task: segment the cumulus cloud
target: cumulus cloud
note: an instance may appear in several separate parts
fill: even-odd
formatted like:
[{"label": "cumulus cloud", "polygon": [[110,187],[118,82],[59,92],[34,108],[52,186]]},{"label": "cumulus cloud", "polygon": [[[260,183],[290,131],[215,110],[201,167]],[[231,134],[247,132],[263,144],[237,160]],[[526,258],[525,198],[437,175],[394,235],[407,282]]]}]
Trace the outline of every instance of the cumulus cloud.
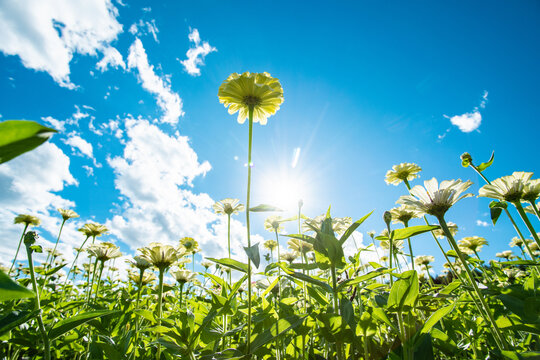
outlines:
[{"label": "cumulus cloud", "polygon": [[42,120],[46,122],[49,125],[56,130],[60,132],[64,132],[65,130],[65,122],[61,120],[56,119],[50,116],[46,116],[48,117],[42,117]]},{"label": "cumulus cloud", "polygon": [[137,69],[138,73],[138,79],[142,84],[143,88],[156,96],[158,105],[164,113],[160,120],[165,123],[176,124],[181,116],[183,116],[182,105],[182,101],[177,93],[173,92],[168,81],[157,76],[154,71],[154,67],[149,64],[146,52],[141,41],[137,38],[130,47],[128,58],[128,69]]},{"label": "cumulus cloud", "polygon": [[479,110],[485,108],[487,102],[488,92],[484,91],[481,102],[479,106],[474,108],[472,112],[469,112],[461,115],[457,115],[450,117],[445,115],[445,117],[449,119],[453,125],[457,126],[462,132],[467,133],[477,130],[480,126],[482,121],[482,116]]},{"label": "cumulus cloud", "polygon": [[159,32],[154,19],[150,21],[144,21],[141,19],[136,23],[132,24],[129,29],[129,32],[133,35],[146,35],[151,34],[155,41],[159,43],[157,36]]},{"label": "cumulus cloud", "polygon": [[110,46],[103,50],[103,58],[96,64],[96,68],[102,72],[106,71],[109,68],[113,68],[117,69],[119,67],[125,70],[126,66],[122,56],[119,51],[115,48]]},{"label": "cumulus cloud", "polygon": [[[32,214],[39,217],[42,223],[38,230],[41,245],[50,246],[59,228],[61,218],[56,211],[56,208],[73,208],[75,203],[56,194],[68,186],[79,184],[69,171],[70,158],[51,142],[47,142],[34,150],[0,166],[0,186],[2,190],[0,194],[0,240],[0,258],[5,265],[12,260],[22,231],[21,225],[12,224],[14,217],[22,213]],[[80,238],[76,231],[75,222],[66,225],[63,236],[66,242]],[[19,258],[24,259],[23,253],[19,253]]]},{"label": "cumulus cloud", "polygon": [[[115,173],[115,185],[125,200],[118,209],[118,213],[107,222],[114,235],[133,249],[143,246],[153,241],[175,244],[181,237],[190,236],[200,242],[203,256],[227,256],[227,216],[217,216],[211,208],[215,201],[207,194],[193,192],[192,183],[194,179],[205,175],[212,168],[208,162],[200,162],[197,155],[191,147],[188,139],[177,132],[172,135],[166,134],[155,125],[144,119],[126,119],[125,130],[127,141],[122,156],[117,156],[107,160]],[[231,225],[233,254],[239,258],[246,257],[240,244],[245,243],[245,227],[238,221],[233,218]],[[254,236],[254,241],[263,241],[262,237]]]},{"label": "cumulus cloud", "polygon": [[195,76],[200,76],[200,71],[199,66],[204,65],[204,59],[208,54],[217,50],[216,48],[211,46],[208,42],[201,42],[199,31],[196,29],[192,29],[192,30],[188,37],[191,42],[195,45],[187,51],[187,59],[179,62],[184,66],[184,68],[190,75]]},{"label": "cumulus cloud", "polygon": [[109,0],[86,1],[82,0],[5,0],[0,3],[0,23],[2,23],[2,35],[0,39],[0,51],[7,55],[19,56],[25,67],[39,71],[46,71],[59,85],[73,89],[77,87],[70,81],[70,63],[74,54],[89,55],[94,56],[100,51],[107,48],[122,30],[122,25],[115,19],[118,15],[117,10]]}]

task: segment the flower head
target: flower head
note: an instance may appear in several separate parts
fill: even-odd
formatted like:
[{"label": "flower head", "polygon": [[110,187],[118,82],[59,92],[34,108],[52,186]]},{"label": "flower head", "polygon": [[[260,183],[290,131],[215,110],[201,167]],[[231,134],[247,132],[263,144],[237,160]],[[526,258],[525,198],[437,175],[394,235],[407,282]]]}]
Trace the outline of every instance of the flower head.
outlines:
[{"label": "flower head", "polygon": [[424,182],[424,187],[417,185],[410,190],[411,195],[401,196],[397,202],[404,205],[408,205],[419,212],[429,214],[437,217],[442,216],[458,201],[467,197],[473,196],[473,194],[468,194],[460,195],[473,184],[469,181],[463,182],[459,180],[442,181],[439,186],[437,179],[433,178]]},{"label": "flower head", "polygon": [[513,256],[513,252],[510,250],[506,250],[498,253],[496,253],[496,257],[501,258],[508,259]]},{"label": "flower head", "polygon": [[90,256],[94,256],[97,260],[101,261],[105,261],[122,256],[122,254],[119,249],[119,247],[109,242],[102,243],[89,246],[87,250]]},{"label": "flower head", "polygon": [[[525,207],[524,210],[526,213],[530,213],[531,214],[536,215],[536,213],[532,205],[528,205],[530,206]],[[540,202],[536,203],[537,210],[539,207],[540,209]]]},{"label": "flower head", "polygon": [[193,281],[196,278],[197,274],[188,270],[177,270],[175,271],[171,271],[171,273],[178,283],[183,284]]},{"label": "flower head", "polygon": [[214,203],[213,208],[216,213],[217,214],[221,214],[228,215],[237,214],[242,211],[244,211],[245,207],[243,204],[240,204],[238,199],[227,198],[222,200],[221,200]]},{"label": "flower head", "polygon": [[413,163],[401,163],[392,167],[392,169],[387,171],[385,178],[387,184],[399,185],[403,181],[409,181],[414,179],[418,177],[418,173],[422,170],[421,167]]},{"label": "flower head", "polygon": [[190,237],[185,237],[180,239],[180,246],[184,248],[186,253],[192,253],[192,254],[196,253],[201,250],[200,249],[197,241]]},{"label": "flower head", "polygon": [[535,202],[538,198],[540,194],[540,179],[535,179],[527,182],[525,185],[522,196],[522,199],[529,202]]},{"label": "flower head", "polygon": [[250,107],[253,109],[253,122],[260,122],[261,125],[266,125],[268,117],[276,113],[279,109],[284,100],[282,87],[278,79],[274,78],[268,73],[256,73],[244,72],[243,74],[233,73],[221,85],[218,92],[219,101],[227,107],[230,115],[238,112],[238,122],[242,124],[248,116]]},{"label": "flower head", "polygon": [[185,249],[183,248],[176,249],[169,245],[154,242],[145,247],[138,249],[142,254],[141,256],[161,271],[162,271],[171,266],[180,257],[185,254]]},{"label": "flower head", "polygon": [[279,232],[284,229],[281,225],[281,224],[283,220],[281,216],[277,215],[272,215],[267,218],[264,223],[264,226],[267,231],[274,232]]},{"label": "flower head", "polygon": [[207,270],[211,267],[214,263],[210,261],[206,260],[204,260],[200,262],[200,265],[204,267],[206,271]]},{"label": "flower head", "polygon": [[521,238],[517,237],[514,237],[509,244],[512,247],[516,247],[516,246],[521,248],[524,244],[524,242]]},{"label": "flower head", "polygon": [[[402,241],[404,240],[393,240],[392,242],[393,248],[393,252],[398,253],[399,253],[402,251],[404,242]],[[389,250],[390,248],[390,241],[388,240],[382,240],[381,239],[380,244],[383,249]]]},{"label": "flower head", "polygon": [[58,208],[57,210],[59,211],[64,221],[65,221],[72,218],[78,218],[79,216],[77,213],[72,210]]},{"label": "flower head", "polygon": [[275,240],[270,239],[270,240],[265,241],[263,244],[264,247],[269,250],[272,251],[276,248],[278,247],[278,242]]},{"label": "flower head", "polygon": [[433,256],[429,255],[423,255],[421,256],[417,256],[414,261],[415,261],[415,264],[419,266],[426,266],[428,265],[435,260]]},{"label": "flower head", "polygon": [[405,205],[401,205],[400,207],[397,207],[390,210],[390,213],[392,217],[393,222],[396,223],[401,223],[405,225],[408,224],[409,221],[414,218],[418,218],[421,214],[416,210],[410,207]]},{"label": "flower head", "polygon": [[38,226],[40,223],[40,219],[34,216],[26,214],[20,214],[14,218],[14,224],[19,224],[23,223],[28,226]]},{"label": "flower head", "polygon": [[488,243],[485,238],[477,236],[472,236],[468,237],[465,237],[458,241],[459,249],[463,252],[467,254],[472,254],[476,252],[480,251],[483,246],[488,244]]},{"label": "flower head", "polygon": [[132,266],[139,269],[140,270],[145,270],[151,267],[152,265],[148,260],[141,256],[136,256],[131,260],[127,260],[126,262]]},{"label": "flower head", "polygon": [[529,181],[533,174],[532,172],[515,172],[511,175],[505,176],[494,180],[489,184],[483,186],[479,191],[479,197],[486,197],[501,200],[503,201],[516,202],[521,200],[524,192],[525,186]]},{"label": "flower head", "polygon": [[[335,216],[332,220],[332,228],[334,232],[340,235],[344,233],[352,224],[352,217],[346,217],[340,218]],[[312,227],[320,230],[322,226],[323,221],[326,219],[326,215],[320,215],[312,219],[305,219],[303,228],[305,232],[313,231]]]},{"label": "flower head", "polygon": [[376,231],[374,230],[370,230],[372,231],[368,231],[367,234],[372,238],[374,238],[376,234]]},{"label": "flower head", "polygon": [[[458,230],[458,226],[454,223],[450,221],[448,221],[447,224],[448,229],[450,232],[452,236],[455,236],[456,235]],[[432,231],[439,239],[444,239],[446,236],[443,229],[442,228],[439,228]]]},{"label": "flower head", "polygon": [[107,227],[101,224],[97,223],[87,223],[81,228],[77,230],[83,233],[87,236],[98,237],[109,231]]},{"label": "flower head", "polygon": [[142,285],[146,285],[148,284],[156,279],[156,275],[152,272],[144,272],[142,277],[142,281],[141,282],[140,272],[132,271],[128,271],[128,278],[137,284],[142,283]]},{"label": "flower head", "polygon": [[286,252],[282,253],[280,257],[281,259],[289,262],[290,263],[291,263],[298,258],[299,254],[299,253],[295,251],[290,251],[292,252]]},{"label": "flower head", "polygon": [[289,247],[291,250],[300,254],[304,254],[313,250],[313,245],[307,242],[300,239],[290,239],[288,242]]}]

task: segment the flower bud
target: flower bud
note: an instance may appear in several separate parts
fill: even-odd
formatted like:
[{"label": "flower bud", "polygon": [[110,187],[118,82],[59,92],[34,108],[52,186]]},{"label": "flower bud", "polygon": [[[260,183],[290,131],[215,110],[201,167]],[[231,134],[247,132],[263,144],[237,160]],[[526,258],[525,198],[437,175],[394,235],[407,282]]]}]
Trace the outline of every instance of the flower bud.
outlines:
[{"label": "flower bud", "polygon": [[470,154],[466,152],[460,156],[462,162],[462,166],[464,167],[468,167],[472,162],[472,158]]},{"label": "flower bud", "polygon": [[387,226],[388,228],[390,225],[390,223],[392,219],[392,216],[390,212],[389,211],[385,211],[384,216],[383,214],[383,219]]}]

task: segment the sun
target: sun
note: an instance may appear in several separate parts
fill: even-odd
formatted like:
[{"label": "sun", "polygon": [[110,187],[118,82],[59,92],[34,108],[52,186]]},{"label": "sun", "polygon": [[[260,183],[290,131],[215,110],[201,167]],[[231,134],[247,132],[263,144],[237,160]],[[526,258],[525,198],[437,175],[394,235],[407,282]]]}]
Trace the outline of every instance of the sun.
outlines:
[{"label": "sun", "polygon": [[262,198],[264,202],[274,206],[276,206],[285,211],[297,211],[299,200],[306,201],[309,196],[309,189],[308,182],[300,176],[284,173],[282,173],[277,176],[269,176],[265,178],[262,190]]}]

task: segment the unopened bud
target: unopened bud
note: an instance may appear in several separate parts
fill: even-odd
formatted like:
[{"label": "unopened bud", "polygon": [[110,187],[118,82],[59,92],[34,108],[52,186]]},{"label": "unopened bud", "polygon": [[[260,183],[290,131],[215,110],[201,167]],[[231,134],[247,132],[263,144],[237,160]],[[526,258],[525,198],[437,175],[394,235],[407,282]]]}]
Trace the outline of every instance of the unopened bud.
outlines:
[{"label": "unopened bud", "polygon": [[29,231],[25,234],[24,239],[25,246],[26,245],[32,245],[35,243],[39,236],[38,235],[35,231]]},{"label": "unopened bud", "polygon": [[388,228],[390,225],[391,220],[392,222],[392,216],[390,212],[389,211],[385,211],[384,216],[383,214],[383,219],[387,226]]},{"label": "unopened bud", "polygon": [[464,167],[468,167],[472,162],[472,158],[470,154],[466,152],[461,155],[462,166]]}]

